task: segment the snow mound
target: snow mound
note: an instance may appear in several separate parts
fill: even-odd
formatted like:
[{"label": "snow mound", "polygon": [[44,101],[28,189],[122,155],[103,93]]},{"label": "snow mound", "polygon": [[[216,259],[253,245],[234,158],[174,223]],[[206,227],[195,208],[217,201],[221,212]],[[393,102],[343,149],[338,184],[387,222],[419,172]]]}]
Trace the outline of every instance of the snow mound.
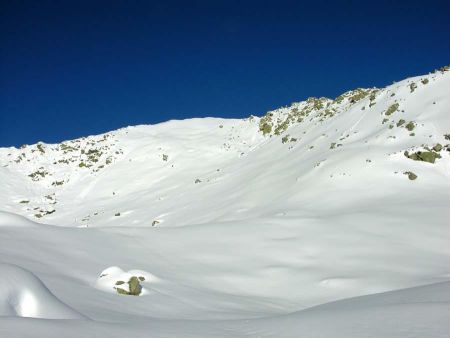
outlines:
[{"label": "snow mound", "polygon": [[[0,336],[47,337],[231,337],[449,337],[450,283],[420,289],[349,299],[353,297],[427,284],[449,281],[450,241],[450,73],[448,69],[407,79],[381,89],[358,89],[342,94],[337,99],[313,98],[248,119],[194,119],[131,127],[52,145],[41,143],[15,148],[0,148],[0,209],[20,214],[35,222],[3,212],[0,216],[0,260],[10,262],[43,274],[54,293],[93,320],[41,320],[19,317],[0,317]],[[52,300],[67,310],[33,275],[19,278],[9,270],[1,281],[0,315],[51,315],[40,308]],[[114,266],[98,273],[109,265],[143,269],[126,271]],[[147,297],[125,297],[120,295],[143,295]],[[30,279],[40,287],[30,287]]]},{"label": "snow mound", "polygon": [[0,316],[11,316],[41,318],[52,319],[81,319],[85,317],[62,302],[48,290],[46,286],[33,273],[15,265],[6,264],[0,263],[0,275],[2,276],[0,280]]},{"label": "snow mound", "polygon": [[148,289],[144,287],[147,284],[158,281],[158,278],[148,272],[141,270],[131,270],[127,272],[118,267],[114,266],[103,270],[97,280],[96,287],[101,290],[112,293],[131,295],[137,295],[142,296],[150,293]]},{"label": "snow mound", "polygon": [[281,337],[298,337],[300,332],[305,337],[425,337],[449,337],[450,323],[448,319],[450,315],[450,282],[444,282],[429,285],[346,299],[321,305],[283,316],[259,319],[248,321],[247,331],[254,330],[263,333],[270,333],[266,336]]},{"label": "snow mound", "polygon": [[450,328],[450,282],[435,284],[342,300],[285,315],[261,318],[229,321],[213,320],[171,320],[146,317],[143,321],[122,322],[118,325],[110,322],[94,321],[40,321],[0,319],[1,332],[6,337],[85,337],[151,337],[155,338],[178,337],[194,337],[198,338],[217,337],[243,337],[289,338],[293,337],[350,338],[368,338],[391,337],[408,338],[437,337],[441,338],[449,336]]},{"label": "snow mound", "polygon": [[35,226],[38,224],[34,222],[29,220],[23,216],[21,216],[17,214],[12,213],[3,211],[0,211],[0,227],[9,226],[22,227],[26,227]]}]

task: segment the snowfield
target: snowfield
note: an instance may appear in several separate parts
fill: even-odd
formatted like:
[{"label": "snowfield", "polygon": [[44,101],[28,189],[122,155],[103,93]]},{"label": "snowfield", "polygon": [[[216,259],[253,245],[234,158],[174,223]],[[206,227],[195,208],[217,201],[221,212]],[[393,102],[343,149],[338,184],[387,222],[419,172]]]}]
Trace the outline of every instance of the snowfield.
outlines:
[{"label": "snowfield", "polygon": [[78,313],[59,301],[42,283],[39,279],[30,272],[16,266],[5,264],[0,264],[0,269],[2,276],[0,287],[2,291],[0,295],[0,316],[11,316],[56,319],[80,319],[84,317]]},{"label": "snowfield", "polygon": [[356,89],[335,99],[313,98],[258,116],[241,120],[205,118],[129,127],[103,134],[56,144],[38,144],[0,150],[0,337],[380,337],[450,337],[450,225],[450,71],[446,69],[407,79],[382,89]]}]

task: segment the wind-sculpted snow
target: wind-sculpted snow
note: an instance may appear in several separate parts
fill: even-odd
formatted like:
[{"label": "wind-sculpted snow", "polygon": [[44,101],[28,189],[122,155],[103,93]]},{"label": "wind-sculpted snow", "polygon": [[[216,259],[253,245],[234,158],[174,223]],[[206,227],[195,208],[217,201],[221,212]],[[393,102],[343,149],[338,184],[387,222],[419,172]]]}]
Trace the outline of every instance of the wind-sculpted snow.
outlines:
[{"label": "wind-sculpted snow", "polygon": [[123,337],[127,336],[163,338],[174,337],[194,337],[198,338],[215,337],[255,337],[278,338],[297,337],[346,338],[369,338],[392,337],[423,338],[423,337],[446,338],[450,329],[449,319],[450,313],[450,285],[448,282],[350,299],[327,304],[286,315],[254,319],[228,321],[212,320],[161,320],[150,318],[140,321],[123,321],[119,324],[85,320],[57,321],[39,321],[27,319],[17,320],[0,318],[0,335],[18,337],[99,337]]},{"label": "wind-sculpted snow", "polygon": [[[312,98],[256,117],[240,120],[205,118],[138,126],[52,145],[42,143],[15,148],[0,148],[0,209],[6,213],[0,214],[0,261],[22,267],[39,277],[58,298],[90,319],[66,323],[18,318],[0,320],[0,336],[19,330],[24,337],[32,326],[37,335],[91,336],[218,337],[223,336],[278,337],[403,337],[444,336],[450,326],[442,319],[449,314],[448,298],[436,301],[440,292],[448,293],[450,250],[450,71],[443,70],[401,81],[382,89],[356,89],[334,99]],[[433,286],[345,300],[354,297],[423,285],[437,283]]]},{"label": "wind-sculpted snow", "polygon": [[57,299],[35,275],[31,272],[14,265],[0,263],[0,316],[12,316],[55,319],[80,319],[85,317]]},{"label": "wind-sculpted snow", "polygon": [[17,227],[30,227],[39,226],[39,224],[29,220],[23,216],[18,215],[13,213],[5,212],[1,212],[0,210],[0,227],[10,226]]}]

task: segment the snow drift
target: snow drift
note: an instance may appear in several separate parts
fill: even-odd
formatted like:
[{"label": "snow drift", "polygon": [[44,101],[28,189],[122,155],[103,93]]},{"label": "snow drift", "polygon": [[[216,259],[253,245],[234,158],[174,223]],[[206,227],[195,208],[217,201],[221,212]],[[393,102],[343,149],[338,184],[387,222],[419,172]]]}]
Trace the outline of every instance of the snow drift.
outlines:
[{"label": "snow drift", "polygon": [[0,263],[0,316],[12,316],[55,319],[77,319],[84,318],[84,316],[63,303],[51,293],[41,281],[31,272],[14,265]]},{"label": "snow drift", "polygon": [[[41,143],[14,148],[0,148],[0,205],[3,212],[0,218],[0,260],[22,267],[40,277],[61,300],[93,321],[46,321],[22,318],[0,318],[0,334],[9,335],[20,327],[24,336],[32,326],[37,336],[72,331],[74,336],[105,335],[109,336],[202,337],[220,336],[307,337],[369,337],[392,336],[403,337],[444,336],[450,329],[443,317],[448,315],[450,244],[450,72],[445,68],[429,74],[410,78],[381,89],[372,88],[349,91],[334,99],[312,98],[269,112],[265,116],[236,120],[210,118],[168,122],[151,126],[136,126],[56,144]],[[146,297],[128,297],[137,293],[126,286],[134,276],[133,289]],[[20,313],[6,301],[4,313]],[[23,311],[35,312],[18,298],[14,303],[22,304]],[[107,266],[107,276],[99,277]]]}]

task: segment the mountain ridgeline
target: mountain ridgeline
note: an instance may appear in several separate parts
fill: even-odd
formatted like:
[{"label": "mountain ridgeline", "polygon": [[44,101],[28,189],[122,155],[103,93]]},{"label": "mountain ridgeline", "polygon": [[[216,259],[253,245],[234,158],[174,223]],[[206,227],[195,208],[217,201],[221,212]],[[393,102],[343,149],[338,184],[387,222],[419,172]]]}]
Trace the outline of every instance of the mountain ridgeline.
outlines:
[{"label": "mountain ridgeline", "polygon": [[[320,210],[326,204],[330,210],[337,210],[345,205],[404,195],[412,189],[419,194],[430,189],[450,191],[450,70],[448,66],[426,75],[406,79],[384,88],[357,89],[345,93],[333,100],[325,98],[312,98],[269,112],[261,118],[253,116],[242,120],[210,118],[166,122],[161,124],[136,126],[55,144],[39,143],[18,148],[0,148],[0,178],[3,183],[0,200],[4,210],[20,214],[35,221],[59,225],[85,227],[130,224],[136,226],[176,226],[268,217],[274,217],[291,212]],[[349,197],[343,200],[337,197],[349,191]],[[275,211],[268,215],[267,205]]]}]

